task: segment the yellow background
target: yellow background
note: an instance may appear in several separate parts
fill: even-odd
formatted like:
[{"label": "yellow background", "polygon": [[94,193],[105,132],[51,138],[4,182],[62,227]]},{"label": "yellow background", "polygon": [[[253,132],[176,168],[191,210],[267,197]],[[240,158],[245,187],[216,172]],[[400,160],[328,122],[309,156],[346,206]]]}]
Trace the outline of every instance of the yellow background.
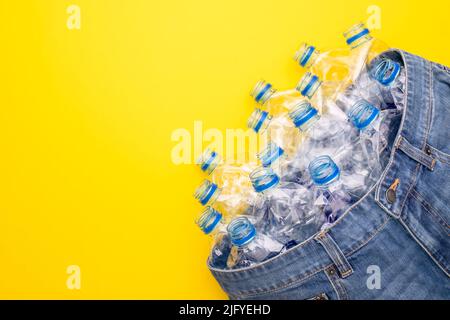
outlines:
[{"label": "yellow background", "polygon": [[[193,130],[193,120],[203,120],[204,129],[244,127],[253,105],[248,94],[254,83],[262,77],[282,88],[293,87],[299,78],[300,70],[291,58],[302,40],[326,49],[345,45],[341,32],[354,23],[368,19],[367,8],[371,5],[380,6],[382,28],[372,33],[387,43],[450,66],[449,18],[450,6],[449,1],[279,1],[205,0],[182,1],[56,0],[2,1],[0,5],[0,137],[0,298],[172,298],[209,299],[226,297],[205,266],[209,244],[193,222],[200,209],[191,194],[203,177],[194,165],[174,165],[171,160],[171,133],[178,128]],[[66,267],[77,264],[81,269],[81,290],[69,290],[66,286]],[[68,15],[65,10],[71,3],[81,7],[81,30],[69,30],[66,26]]]}]

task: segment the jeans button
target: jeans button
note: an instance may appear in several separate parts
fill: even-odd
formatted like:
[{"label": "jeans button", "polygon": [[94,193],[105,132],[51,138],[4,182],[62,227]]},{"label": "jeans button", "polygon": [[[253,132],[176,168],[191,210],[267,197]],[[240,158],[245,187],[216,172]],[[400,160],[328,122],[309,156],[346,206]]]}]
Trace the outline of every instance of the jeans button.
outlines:
[{"label": "jeans button", "polygon": [[396,201],[396,190],[398,186],[400,183],[400,179],[396,178],[394,181],[391,185],[386,191],[386,198],[389,203],[392,204]]},{"label": "jeans button", "polygon": [[392,189],[388,189],[386,192],[386,196],[387,200],[390,204],[393,204],[395,202],[396,198],[396,191]]}]

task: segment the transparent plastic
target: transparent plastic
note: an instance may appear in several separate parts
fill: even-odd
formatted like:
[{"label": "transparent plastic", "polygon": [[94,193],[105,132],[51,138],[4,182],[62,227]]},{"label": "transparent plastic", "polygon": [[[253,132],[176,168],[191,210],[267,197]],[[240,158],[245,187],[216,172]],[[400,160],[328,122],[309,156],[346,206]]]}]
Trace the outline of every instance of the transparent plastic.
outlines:
[{"label": "transparent plastic", "polygon": [[224,224],[224,220],[222,215],[220,212],[209,206],[207,206],[202,212],[196,221],[196,223],[201,230],[202,230],[204,234],[213,236],[218,233],[226,231],[226,225]]},{"label": "transparent plastic", "polygon": [[358,104],[350,108],[347,115],[335,105],[329,107],[330,112],[324,115],[309,129],[310,133],[299,151],[298,161],[292,164],[291,178],[300,183],[304,183],[308,181],[304,171],[306,166],[317,157],[324,155],[329,155],[340,168],[341,183],[346,192],[356,197],[369,189],[380,175],[380,164],[379,153],[382,149],[381,120],[380,111],[364,100],[360,100]]},{"label": "transparent plastic", "polygon": [[375,104],[356,94],[348,94],[342,95],[337,102],[340,107],[347,115],[350,122],[356,130],[354,140],[346,152],[350,155],[342,159],[342,164],[344,175],[343,182],[347,191],[356,197],[360,196],[367,190],[367,186],[373,185],[379,177],[381,171],[380,154],[384,149],[387,143],[387,138],[388,130],[383,130],[383,123],[385,116],[385,111],[382,111],[380,107],[382,104],[378,96],[372,95],[368,96]]},{"label": "transparent plastic", "polygon": [[322,227],[323,229],[334,223],[344,212],[351,204],[352,201],[351,196],[346,193],[340,182],[340,169],[330,156],[324,155],[316,158],[310,163],[308,168],[312,180],[315,186],[315,204],[321,207],[326,218],[326,222]]},{"label": "transparent plastic", "polygon": [[197,188],[194,197],[203,205],[208,205],[213,206],[222,212],[228,217],[244,213],[254,198],[255,194],[248,174],[257,166],[249,163],[247,164],[238,165],[225,164],[220,156],[217,152],[207,149],[199,158],[197,162],[202,171],[210,175],[212,181],[206,180]]},{"label": "transparent plastic", "polygon": [[304,185],[308,185],[310,181],[307,171],[307,167],[310,161],[316,156],[322,154],[334,154],[338,148],[351,143],[351,140],[355,133],[348,123],[344,113],[338,108],[330,103],[326,107],[327,112],[321,115],[318,110],[309,103],[300,104],[293,108],[289,114],[291,120],[298,129],[303,133],[304,139],[302,144],[299,148],[295,157],[289,163],[285,171],[284,180],[298,183]]},{"label": "transparent plastic", "polygon": [[[368,92],[368,96],[375,95],[379,96],[384,104],[383,109],[395,103],[393,95],[403,94],[403,91],[397,92],[403,88],[403,84],[405,80],[404,68],[396,62],[390,59],[381,57],[383,53],[389,52],[390,48],[387,44],[378,39],[372,37],[369,31],[363,23],[358,23],[350,28],[348,31],[344,32],[344,36],[348,45],[351,50],[350,60],[352,67],[352,83]],[[369,80],[376,80],[374,82]]]},{"label": "transparent plastic", "polygon": [[245,268],[260,263],[277,255],[283,250],[284,245],[271,237],[256,229],[254,225],[245,217],[239,217],[230,222],[227,229],[229,237],[233,246],[228,258],[227,265],[228,269]]},{"label": "transparent plastic", "polygon": [[217,266],[221,266],[225,265],[228,259],[229,253],[231,249],[231,242],[227,233],[226,226],[222,214],[216,210],[208,206],[202,212],[196,221],[196,223],[203,232],[206,235],[210,236],[212,240],[212,248],[211,252],[210,259],[211,264]]},{"label": "transparent plastic", "polygon": [[266,135],[266,140],[269,140],[275,143],[283,149],[287,154],[292,155],[295,153],[302,140],[302,137],[285,114],[274,117],[266,111],[256,108],[249,118],[247,124],[249,128],[253,129],[257,134]]},{"label": "transparent plastic", "polygon": [[252,215],[265,233],[276,239],[282,243],[293,241],[299,242],[305,239],[318,229],[322,223],[321,218],[314,214],[312,205],[313,195],[305,186],[292,182],[282,181],[278,175],[269,167],[261,167],[256,169],[251,173],[250,178],[255,190],[259,195],[253,207]]},{"label": "transparent plastic", "polygon": [[284,114],[289,111],[292,105],[296,103],[300,99],[303,97],[294,89],[281,91],[277,91],[272,85],[264,80],[260,80],[253,89],[250,94],[258,105],[263,108],[273,116],[276,116]]},{"label": "transparent plastic", "polygon": [[294,56],[294,60],[302,67],[307,69],[314,65],[320,56],[321,55],[319,50],[314,46],[310,45],[307,43],[302,43],[300,47],[296,52]]},{"label": "transparent plastic", "polygon": [[294,59],[301,67],[318,76],[323,81],[321,88],[323,96],[333,99],[335,94],[340,91],[351,83],[352,76],[351,51],[348,49],[338,49],[321,52],[314,46],[306,43],[302,43],[299,49],[295,54]]},{"label": "transparent plastic", "polygon": [[318,76],[308,72],[302,78],[297,85],[296,89],[301,95],[310,99],[312,98],[321,85],[323,81],[319,79]]},{"label": "transparent plastic", "polygon": [[347,43],[346,49],[324,51],[304,42],[294,56],[303,73],[294,89],[280,91],[264,80],[258,81],[251,94],[257,106],[247,121],[248,127],[268,142],[257,155],[259,163],[241,166],[225,164],[217,153],[207,150],[199,160],[199,166],[211,178],[202,183],[194,195],[206,208],[196,222],[203,232],[214,237],[211,265],[225,269],[235,269],[253,266],[269,259],[313,236],[320,230],[330,228],[346,211],[378,182],[381,174],[381,163],[386,163],[394,137],[392,126],[399,124],[404,104],[405,74],[401,59],[383,42],[373,37],[364,24],[359,23],[343,33]]},{"label": "transparent plastic", "polygon": [[[369,94],[378,95],[381,101],[383,102],[382,107],[384,109],[391,109],[395,108],[402,112],[404,104],[401,100],[404,98],[404,86],[406,81],[406,77],[404,67],[391,59],[384,57],[378,57],[372,61],[372,62],[368,67],[366,74],[369,74],[369,78],[373,79],[375,83],[367,87]],[[365,80],[366,84],[370,81]],[[365,85],[363,82],[361,86]]]}]

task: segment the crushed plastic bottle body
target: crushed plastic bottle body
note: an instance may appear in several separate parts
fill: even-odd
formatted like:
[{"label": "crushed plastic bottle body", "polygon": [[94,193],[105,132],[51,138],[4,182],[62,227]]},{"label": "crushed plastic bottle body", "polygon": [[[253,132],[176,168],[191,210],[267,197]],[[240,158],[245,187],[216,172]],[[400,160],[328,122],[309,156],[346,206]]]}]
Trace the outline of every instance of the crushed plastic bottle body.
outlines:
[{"label": "crushed plastic bottle body", "polygon": [[368,87],[369,95],[379,95],[381,101],[383,101],[383,109],[389,109],[396,108],[401,111],[404,103],[399,103],[404,95],[404,86],[406,79],[404,68],[398,63],[388,58],[382,57],[376,57],[368,67],[368,74],[375,84]]},{"label": "crushed plastic bottle body", "polygon": [[212,240],[212,247],[211,251],[210,260],[211,265],[216,266],[221,266],[226,265],[231,247],[231,242],[227,232],[226,227],[222,214],[218,211],[210,207],[206,207],[201,214],[197,220],[196,223],[203,232],[206,235],[210,236]]},{"label": "crushed plastic bottle body", "polygon": [[[312,139],[325,142],[326,138],[335,135],[337,127],[335,123],[329,123],[328,118],[326,115],[322,121],[317,109],[315,109],[307,100],[303,100],[292,108],[288,115],[290,119],[291,125],[301,137],[302,143],[308,141],[310,144]],[[295,154],[287,153],[283,148],[271,140],[267,145],[258,155],[258,157],[263,165],[264,166],[271,166],[277,174],[279,176],[283,179],[291,174],[292,166],[296,163],[295,158],[298,154],[299,149],[303,146],[300,144],[295,147]]]},{"label": "crushed plastic bottle body", "polygon": [[329,105],[327,114],[322,115],[310,104],[306,104],[298,106],[289,113],[291,119],[297,128],[304,133],[305,138],[297,153],[296,157],[289,164],[284,179],[288,181],[296,182],[303,185],[310,183],[310,179],[307,173],[307,167],[310,161],[319,155],[336,153],[338,149],[351,144],[355,134],[354,129],[349,125],[345,116],[339,108]]},{"label": "crushed plastic bottle body", "polygon": [[309,164],[308,169],[312,180],[315,186],[315,205],[322,207],[323,213],[326,218],[326,222],[322,227],[322,229],[327,227],[335,222],[351,204],[352,200],[351,196],[345,192],[340,181],[340,170],[339,168],[332,158],[327,155],[323,155],[316,158]]},{"label": "crushed plastic bottle body", "polygon": [[[198,223],[202,230],[213,237],[214,243],[210,261],[213,266],[226,269],[247,268],[266,261],[316,234],[320,230],[330,228],[346,211],[378,182],[381,174],[381,163],[386,163],[395,134],[391,126],[399,123],[404,106],[405,72],[404,68],[387,45],[372,36],[364,24],[358,24],[343,33],[348,45],[346,49],[320,51],[314,46],[304,43],[296,54],[295,59],[305,72],[294,89],[278,91],[269,83],[260,80],[251,93],[257,107],[246,124],[258,134],[267,135],[267,144],[257,155],[260,164],[238,166],[222,164],[213,152],[202,159],[201,169],[209,175],[212,181],[207,180],[197,189],[195,196],[203,206],[208,206]],[[225,224],[230,221],[225,230]]]},{"label": "crushed plastic bottle body", "polygon": [[310,230],[319,228],[322,223],[320,217],[314,215],[312,203],[312,193],[307,187],[293,182],[289,182],[281,181],[279,176],[270,167],[263,167],[255,169],[251,174],[250,177],[255,190],[258,194],[255,204],[250,212],[255,219],[257,225],[265,232],[282,243],[286,243],[292,240],[299,242],[311,235]]},{"label": "crushed plastic bottle body", "polygon": [[353,84],[362,89],[366,94],[367,99],[377,95],[382,104],[381,109],[391,108],[397,105],[401,106],[404,104],[396,104],[397,100],[404,95],[403,85],[405,81],[405,75],[404,68],[398,63],[382,55],[389,51],[390,47],[379,39],[373,38],[368,30],[362,22],[353,26],[344,33],[348,46],[352,49],[351,57],[353,67],[352,76]]},{"label": "crushed plastic bottle body", "polygon": [[257,166],[251,164],[235,165],[230,165],[223,163],[219,154],[211,150],[207,149],[198,160],[198,164],[202,171],[210,175],[212,181],[206,180],[196,190],[194,197],[203,205],[213,206],[225,214],[229,217],[244,213],[252,202],[255,195],[249,176],[250,172]]},{"label": "crushed plastic bottle body", "polygon": [[388,131],[383,129],[384,112],[372,103],[355,94],[340,97],[337,103],[347,115],[356,132],[355,140],[353,141],[350,149],[342,152],[338,158],[343,174],[342,180],[347,191],[356,197],[360,196],[371,186],[377,181],[381,172],[381,165],[379,156],[387,144],[387,135]]},{"label": "crushed plastic bottle body", "polygon": [[351,51],[348,49],[339,49],[322,52],[318,50],[315,46],[303,43],[295,54],[294,59],[301,67],[316,75],[323,80],[322,89],[322,94],[326,97],[333,99],[336,93],[340,91],[351,83],[352,77]]},{"label": "crushed plastic bottle body", "polygon": [[289,120],[285,114],[274,117],[266,111],[256,108],[248,119],[247,125],[257,134],[266,135],[265,139],[275,143],[283,149],[283,151],[290,155],[296,154],[295,153],[302,140],[302,136]]},{"label": "crushed plastic bottle body", "polygon": [[255,86],[250,94],[258,105],[273,116],[277,116],[282,115],[289,111],[294,104],[300,99],[302,98],[295,89],[279,91],[274,88],[271,84],[261,79]]},{"label": "crushed plastic bottle body", "polygon": [[291,157],[287,155],[283,148],[282,148],[272,141],[269,141],[265,147],[257,154],[257,156],[261,163],[265,167],[271,167],[278,177],[283,177],[286,173],[286,171],[291,160]]}]

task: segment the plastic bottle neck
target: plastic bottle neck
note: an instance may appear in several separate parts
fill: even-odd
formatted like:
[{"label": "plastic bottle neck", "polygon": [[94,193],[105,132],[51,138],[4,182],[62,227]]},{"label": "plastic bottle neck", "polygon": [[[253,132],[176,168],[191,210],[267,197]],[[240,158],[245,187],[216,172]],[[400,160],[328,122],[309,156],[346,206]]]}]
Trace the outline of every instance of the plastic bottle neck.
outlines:
[{"label": "plastic bottle neck", "polygon": [[350,28],[343,34],[346,40],[347,45],[349,45],[351,49],[354,49],[372,40],[369,29],[367,29],[364,23],[358,23]]},{"label": "plastic bottle neck", "polygon": [[348,117],[355,127],[361,130],[365,129],[373,123],[378,117],[380,113],[380,110],[366,100],[362,99],[357,102],[353,105],[348,113]]},{"label": "plastic bottle neck", "polygon": [[210,174],[216,169],[221,162],[222,160],[219,154],[209,149],[206,149],[202,155],[198,158],[197,163],[203,172]]},{"label": "plastic bottle neck", "polygon": [[298,104],[292,108],[292,109],[289,113],[289,117],[297,128],[304,132],[308,130],[316,122],[320,119],[320,116],[317,109],[316,109],[307,101],[303,101]]},{"label": "plastic bottle neck", "polygon": [[294,59],[301,67],[306,68],[310,68],[316,61],[320,53],[315,47],[310,45],[306,43],[303,43],[295,54]]},{"label": "plastic bottle neck", "polygon": [[328,187],[335,182],[339,180],[340,174],[340,170],[334,161],[330,157],[325,155],[326,156],[320,156],[314,159],[309,165],[309,171],[311,178],[316,186],[325,188]]},{"label": "plastic bottle neck", "polygon": [[249,118],[247,122],[248,127],[252,129],[257,133],[261,133],[265,131],[268,127],[272,119],[272,117],[268,112],[260,110],[261,109],[256,108],[253,112]]},{"label": "plastic bottle neck", "polygon": [[258,159],[259,159],[264,167],[268,167],[270,166],[283,156],[284,152],[284,150],[275,143],[271,141],[270,141],[262,151],[257,154]]},{"label": "plastic bottle neck", "polygon": [[389,86],[393,84],[397,78],[400,73],[401,69],[400,65],[392,60],[385,58],[381,58],[383,59],[376,61],[370,69],[370,76],[384,86]]},{"label": "plastic bottle neck", "polygon": [[222,220],[222,214],[216,210],[208,206],[204,210],[197,221],[197,224],[200,228],[205,234],[210,234],[216,231],[219,225]]},{"label": "plastic bottle neck", "polygon": [[303,96],[307,97],[311,99],[316,92],[319,87],[321,86],[322,82],[317,76],[309,72],[307,72],[301,79],[297,85],[296,90]]},{"label": "plastic bottle neck", "polygon": [[217,199],[221,192],[221,189],[214,183],[208,180],[204,180],[202,184],[197,188],[194,194],[194,197],[203,205],[212,205]]},{"label": "plastic bottle neck", "polygon": [[276,173],[269,167],[261,167],[254,170],[250,175],[250,179],[254,188],[255,192],[261,193],[269,190],[273,188],[278,184],[280,180]]},{"label": "plastic bottle neck", "polygon": [[230,237],[232,244],[239,247],[242,247],[248,244],[255,239],[256,235],[256,230],[252,223],[245,217],[240,217],[231,221],[227,228],[228,233]]},{"label": "plastic bottle neck", "polygon": [[264,105],[272,96],[276,91],[272,86],[271,84],[263,80],[260,80],[255,86],[252,92],[251,91],[251,95],[258,104]]}]

